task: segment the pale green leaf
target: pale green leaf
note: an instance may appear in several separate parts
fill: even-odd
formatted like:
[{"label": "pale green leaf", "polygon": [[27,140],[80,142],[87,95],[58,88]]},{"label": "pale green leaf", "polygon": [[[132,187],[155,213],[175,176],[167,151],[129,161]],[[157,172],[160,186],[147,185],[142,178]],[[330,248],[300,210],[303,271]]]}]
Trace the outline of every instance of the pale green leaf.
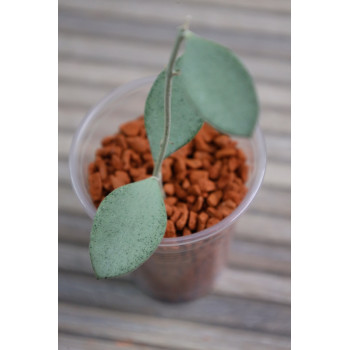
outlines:
[{"label": "pale green leaf", "polygon": [[[199,116],[198,112],[187,96],[183,86],[183,79],[182,74],[172,77],[171,121],[170,136],[168,146],[166,150],[165,157],[167,157],[178,149],[186,144],[197,134],[203,123],[202,119]],[[148,96],[145,107],[145,124],[153,158],[156,162],[160,149],[160,145],[164,132],[164,106],[165,84],[166,72],[162,71],[157,78],[152,87]],[[181,58],[177,60],[176,69],[181,69]]]},{"label": "pale green leaf", "polygon": [[109,194],[101,203],[97,211],[95,216],[90,239],[90,255],[93,268],[98,278],[112,278],[133,271],[149,258],[161,242],[166,229],[167,217],[162,194],[157,179],[153,177],[147,179],[120,187]]},{"label": "pale green leaf", "polygon": [[185,53],[182,57],[181,68],[181,75],[183,79],[183,86],[186,92],[196,107],[200,112],[201,117],[218,129],[224,132],[236,135],[245,136],[250,136],[254,129],[257,120],[258,112],[258,102],[252,78],[244,66],[230,50],[223,46],[195,35],[191,32],[187,32],[186,39]]}]

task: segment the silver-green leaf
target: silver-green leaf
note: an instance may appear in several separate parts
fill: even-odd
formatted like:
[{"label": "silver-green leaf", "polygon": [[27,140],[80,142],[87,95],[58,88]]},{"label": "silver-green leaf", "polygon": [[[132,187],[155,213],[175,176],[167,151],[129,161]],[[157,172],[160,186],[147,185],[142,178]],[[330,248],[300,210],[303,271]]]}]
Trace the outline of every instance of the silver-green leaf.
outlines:
[{"label": "silver-green leaf", "polygon": [[236,56],[227,48],[216,43],[202,38],[188,31],[186,35],[186,41],[185,52],[182,57],[181,68],[182,84],[193,103],[199,111],[202,118],[211,124],[216,128],[224,132],[241,136],[250,136],[254,129],[258,115],[258,101],[252,78],[246,69]]},{"label": "silver-green leaf", "polygon": [[[169,143],[166,150],[165,157],[167,157],[174,152],[189,142],[197,133],[203,124],[203,120],[200,117],[198,111],[188,97],[183,86],[183,77],[181,71],[181,56],[177,61],[175,67],[180,70],[180,75],[172,77],[171,117],[171,123]],[[164,104],[165,86],[166,72],[162,71],[158,76],[151,89],[147,98],[145,109],[145,125],[152,153],[153,158],[156,162],[160,149],[160,145],[164,132]]]},{"label": "silver-green leaf", "polygon": [[101,203],[96,213],[93,224],[90,240],[90,255],[93,268],[98,278],[112,278],[125,274],[134,270],[149,258],[159,245],[165,233],[167,218],[165,207],[159,184],[156,178],[152,177],[147,179],[120,187],[109,194]]}]

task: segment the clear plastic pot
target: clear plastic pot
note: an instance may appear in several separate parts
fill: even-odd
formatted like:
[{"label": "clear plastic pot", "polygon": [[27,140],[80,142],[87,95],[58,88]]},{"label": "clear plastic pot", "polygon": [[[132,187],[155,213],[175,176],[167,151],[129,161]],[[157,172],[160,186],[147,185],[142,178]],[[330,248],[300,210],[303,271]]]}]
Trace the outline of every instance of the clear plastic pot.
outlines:
[{"label": "clear plastic pot", "polygon": [[[200,232],[187,236],[175,238],[164,238],[158,248],[148,261],[132,273],[132,278],[140,288],[153,297],[166,301],[181,301],[193,299],[208,293],[227,260],[230,239],[236,222],[252,201],[261,185],[265,170],[266,160],[266,154],[263,136],[258,126],[252,138],[248,139],[234,137],[238,142],[238,146],[246,153],[249,169],[248,192],[239,206],[227,217],[215,225]],[[151,86],[156,77],[148,77],[131,82],[114,90],[93,108],[80,124],[72,142],[69,159],[69,166],[73,187],[86,212],[90,218],[94,217],[96,210],[90,197],[88,190],[87,172],[88,164],[94,160],[95,152],[100,146],[101,139],[116,132],[120,124],[133,119],[143,114],[145,101]]]}]

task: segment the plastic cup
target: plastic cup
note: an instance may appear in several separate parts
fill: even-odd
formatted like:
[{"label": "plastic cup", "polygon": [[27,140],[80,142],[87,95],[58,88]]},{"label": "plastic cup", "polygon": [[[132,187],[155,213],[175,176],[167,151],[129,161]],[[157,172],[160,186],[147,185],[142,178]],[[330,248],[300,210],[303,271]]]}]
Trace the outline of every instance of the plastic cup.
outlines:
[{"label": "plastic cup", "polygon": [[[175,302],[195,299],[209,292],[227,260],[231,237],[234,232],[234,226],[238,219],[248,207],[257,193],[264,176],[266,161],[266,154],[264,141],[260,128],[257,127],[252,138],[235,138],[238,142],[238,146],[245,152],[249,168],[248,191],[242,202],[232,213],[217,224],[204,230],[188,236],[173,238],[164,238],[154,254],[141,266],[131,274],[132,279],[144,292],[158,299]],[[96,209],[89,195],[87,175],[88,164],[94,160],[96,149],[100,147],[101,139],[116,132],[121,124],[136,118],[143,114],[145,101],[149,91],[156,77],[147,77],[126,84],[114,90],[94,107],[81,122],[74,136],[70,150],[69,161],[70,174],[74,190],[89,217],[93,219]]]}]

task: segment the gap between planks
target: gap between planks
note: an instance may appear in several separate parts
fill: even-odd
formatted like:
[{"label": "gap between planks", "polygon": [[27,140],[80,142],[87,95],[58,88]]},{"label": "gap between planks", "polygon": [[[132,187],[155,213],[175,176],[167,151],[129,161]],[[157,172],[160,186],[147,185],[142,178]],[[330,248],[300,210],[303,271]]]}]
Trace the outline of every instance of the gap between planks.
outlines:
[{"label": "gap between planks", "polygon": [[61,350],[115,350],[119,349],[136,350],[155,350],[157,349],[172,350],[175,348],[163,347],[155,347],[154,345],[150,346],[139,344],[132,341],[124,341],[95,338],[90,337],[84,334],[82,335],[78,333],[74,334],[70,333],[59,332],[58,337],[58,349]]},{"label": "gap between planks", "polygon": [[90,337],[100,337],[106,339],[132,341],[139,342],[143,344],[159,346],[168,346],[180,349],[188,349],[213,350],[219,343],[222,350],[228,349],[232,350],[239,349],[259,350],[290,349],[290,344],[289,339],[285,337],[275,336],[244,331],[240,331],[212,326],[208,326],[187,321],[170,320],[162,318],[130,314],[114,311],[103,310],[91,307],[81,306],[65,303],[59,303],[59,330],[62,332],[78,332],[84,334],[89,334]]},{"label": "gap between planks", "polygon": [[[142,21],[132,18],[125,18],[121,17],[117,20],[111,19],[103,19],[96,16],[88,16],[76,11],[65,10],[60,8],[58,18],[58,28],[60,34],[73,34],[87,36],[98,39],[111,39],[132,42],[137,45],[141,42],[148,45],[162,45],[171,43],[174,39],[174,27],[170,26],[166,23],[155,22],[145,25]],[[243,31],[231,30],[226,30],[222,28],[213,29],[206,26],[196,26],[194,30],[199,35],[208,39],[219,43],[225,46],[233,48],[237,54],[246,54],[252,56],[263,58],[277,58],[286,62],[290,62],[290,37],[278,38],[260,33],[252,34]]]},{"label": "gap between planks", "polygon": [[289,37],[291,32],[290,23],[290,14],[283,14],[263,12],[255,12],[234,8],[230,9],[226,8],[222,9],[214,3],[208,6],[203,5],[199,6],[188,3],[185,4],[155,0],[148,0],[146,4],[140,0],[126,0],[115,3],[107,0],[101,0],[97,3],[92,0],[59,0],[59,8],[81,12],[89,16],[97,16],[106,20],[118,20],[119,17],[130,18],[141,21],[146,25],[156,22],[167,23],[167,25],[176,27],[182,24],[187,14],[192,14],[191,25],[192,29],[198,26],[206,26],[216,30],[218,28],[223,29],[241,31],[257,35],[262,33],[280,38],[283,37]]},{"label": "gap between planks", "polygon": [[290,306],[262,301],[252,300],[232,296],[228,297],[216,295],[212,293],[190,302],[180,303],[165,303],[152,298],[140,291],[134,284],[127,280],[116,279],[110,280],[98,280],[94,277],[60,270],[58,282],[59,290],[59,301],[67,302],[82,305],[92,306],[104,309],[159,317],[169,319],[185,320],[203,324],[272,334],[290,336]]}]

